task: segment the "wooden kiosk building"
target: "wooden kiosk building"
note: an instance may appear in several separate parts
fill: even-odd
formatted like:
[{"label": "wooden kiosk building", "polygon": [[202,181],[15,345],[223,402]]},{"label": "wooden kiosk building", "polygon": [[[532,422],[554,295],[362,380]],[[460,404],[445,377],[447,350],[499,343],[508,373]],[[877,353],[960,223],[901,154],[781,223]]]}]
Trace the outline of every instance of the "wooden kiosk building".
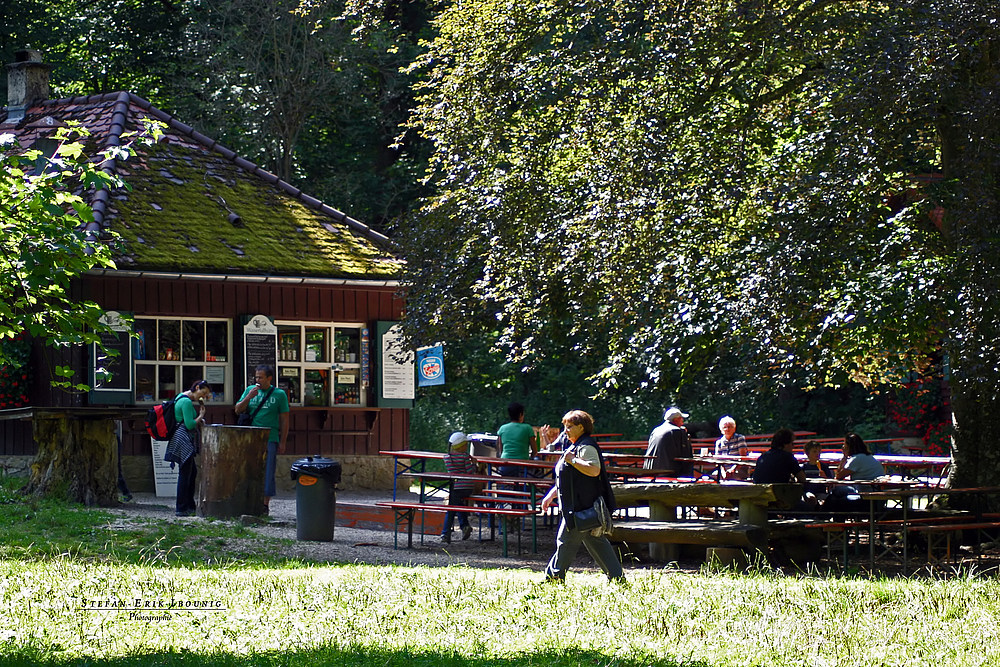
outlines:
[{"label": "wooden kiosk building", "polygon": [[[33,421],[48,413],[122,417],[124,475],[134,490],[152,489],[151,444],[140,417],[152,403],[167,399],[204,377],[215,390],[208,404],[209,423],[235,424],[234,406],[258,362],[274,364],[278,385],[288,390],[292,411],[286,454],[279,462],[279,484],[287,480],[288,461],[318,453],[344,462],[344,486],[391,487],[391,467],[376,456],[380,449],[406,449],[408,441],[408,411],[413,399],[413,367],[387,351],[402,309],[396,278],[399,266],[387,237],[302,192],[129,92],[55,100],[48,100],[48,69],[36,52],[22,50],[9,68],[8,106],[0,111],[0,134],[13,134],[22,148],[54,149],[53,132],[73,120],[89,130],[88,154],[128,142],[127,133],[141,129],[143,118],[162,122],[164,136],[153,146],[137,146],[137,156],[105,166],[120,173],[131,189],[98,192],[92,202],[96,220],[86,230],[104,241],[117,232],[116,269],[91,271],[77,286],[78,297],[99,303],[111,323],[124,314],[134,318],[134,329],[107,341],[121,352],[116,360],[101,358],[93,350],[76,349],[57,363],[69,363],[95,387],[91,393],[75,395],[49,388],[50,353],[36,346],[31,351],[27,405],[0,410],[0,458],[34,456]],[[112,371],[111,380],[102,380],[104,367]]]}]

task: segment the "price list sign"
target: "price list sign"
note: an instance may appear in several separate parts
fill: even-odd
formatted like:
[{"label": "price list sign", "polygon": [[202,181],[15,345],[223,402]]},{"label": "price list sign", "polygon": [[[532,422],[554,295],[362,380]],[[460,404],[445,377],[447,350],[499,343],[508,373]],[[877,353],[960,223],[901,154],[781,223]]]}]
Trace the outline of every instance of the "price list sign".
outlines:
[{"label": "price list sign", "polygon": [[277,361],[277,328],[270,319],[263,315],[257,315],[250,318],[243,328],[243,334],[245,369],[244,381],[248,387],[253,381],[255,370],[258,365],[267,365],[275,369]]}]

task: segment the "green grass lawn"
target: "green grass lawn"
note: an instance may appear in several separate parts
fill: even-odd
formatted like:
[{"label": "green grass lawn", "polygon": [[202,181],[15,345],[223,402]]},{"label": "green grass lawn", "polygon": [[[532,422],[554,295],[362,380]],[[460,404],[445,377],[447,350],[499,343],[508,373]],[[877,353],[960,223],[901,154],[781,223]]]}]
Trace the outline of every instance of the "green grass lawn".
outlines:
[{"label": "green grass lawn", "polygon": [[[545,665],[641,666],[646,665],[744,666],[1000,665],[997,620],[1000,616],[1000,586],[995,578],[969,576],[946,579],[865,579],[812,576],[790,577],[767,571],[746,574],[631,569],[627,585],[610,584],[601,575],[571,573],[566,584],[543,584],[541,573],[529,570],[379,566],[360,564],[314,565],[267,559],[273,543],[223,521],[171,532],[155,521],[120,536],[107,528],[109,513],[45,501],[30,504],[9,491],[0,498],[0,664],[115,665]],[[235,538],[251,543],[245,556],[218,558],[218,544]]]}]

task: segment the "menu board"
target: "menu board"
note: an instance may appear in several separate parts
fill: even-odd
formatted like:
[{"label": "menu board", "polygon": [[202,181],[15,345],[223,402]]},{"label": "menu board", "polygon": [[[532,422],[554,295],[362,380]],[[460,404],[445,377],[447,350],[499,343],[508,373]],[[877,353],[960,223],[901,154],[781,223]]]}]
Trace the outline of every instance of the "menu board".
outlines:
[{"label": "menu board", "polygon": [[397,323],[382,334],[382,354],[381,395],[383,399],[398,400],[413,400],[415,396],[415,361],[413,351],[403,351],[403,338]]},{"label": "menu board", "polygon": [[100,317],[100,322],[108,326],[112,330],[99,332],[100,346],[96,342],[92,347],[93,373],[93,391],[132,391],[132,347],[129,327],[118,311],[107,311]]},{"label": "menu board", "polygon": [[250,317],[243,329],[243,347],[245,364],[244,387],[252,384],[256,367],[260,365],[268,365],[275,369],[277,362],[277,328],[270,319],[263,315]]}]

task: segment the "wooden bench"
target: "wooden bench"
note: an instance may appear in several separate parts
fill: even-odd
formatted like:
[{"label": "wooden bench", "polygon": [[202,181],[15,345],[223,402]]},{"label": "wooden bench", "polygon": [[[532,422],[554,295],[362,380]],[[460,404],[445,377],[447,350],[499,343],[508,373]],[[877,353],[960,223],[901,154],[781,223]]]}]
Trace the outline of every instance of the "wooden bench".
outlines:
[{"label": "wooden bench", "polygon": [[[399,527],[405,522],[407,529],[407,548],[413,548],[413,526],[416,511],[472,513],[518,519],[532,517],[532,535],[533,553],[537,553],[537,534],[535,522],[536,512],[529,508],[521,508],[482,507],[463,505],[451,505],[438,503],[391,501],[376,502],[377,506],[392,508],[394,515],[394,549],[398,548]],[[503,530],[503,556],[508,557],[508,538],[509,530]],[[514,522],[517,526],[518,554],[521,550],[521,538],[520,521]],[[420,538],[423,542],[423,531]]]},{"label": "wooden bench", "polygon": [[[1000,530],[1000,521],[977,521],[967,522],[963,521],[946,523],[936,523],[912,526],[906,528],[907,532],[925,534],[927,538],[927,557],[928,563],[934,563],[951,560],[952,552],[952,537],[957,531],[976,530],[976,539],[973,546],[978,563],[980,552],[980,545],[984,542],[994,543],[997,539],[983,540],[983,532],[989,530]],[[946,542],[944,556],[936,559],[933,554],[939,538],[944,538]]]},{"label": "wooden bench", "polygon": [[[842,547],[843,565],[846,569],[848,563],[847,544],[852,532],[868,531],[869,539],[874,539],[874,535],[881,533],[880,552],[874,552],[875,544],[870,545],[872,563],[888,554],[899,556],[904,565],[904,572],[908,558],[908,534],[914,532],[951,532],[975,526],[976,516],[970,512],[960,512],[945,515],[914,517],[895,519],[880,519],[871,524],[869,516],[859,514],[852,520],[815,522],[805,525],[807,529],[821,529],[826,535],[828,559],[833,560],[832,551],[834,543],[839,540]],[[885,540],[885,533],[901,533],[902,554]],[[929,557],[930,549],[935,545],[929,544]]]},{"label": "wooden bench", "polygon": [[730,521],[712,520],[710,521],[632,521],[616,524],[610,538],[615,541],[646,543],[675,544],[689,544],[710,546],[763,548],[767,541],[767,528]]}]

